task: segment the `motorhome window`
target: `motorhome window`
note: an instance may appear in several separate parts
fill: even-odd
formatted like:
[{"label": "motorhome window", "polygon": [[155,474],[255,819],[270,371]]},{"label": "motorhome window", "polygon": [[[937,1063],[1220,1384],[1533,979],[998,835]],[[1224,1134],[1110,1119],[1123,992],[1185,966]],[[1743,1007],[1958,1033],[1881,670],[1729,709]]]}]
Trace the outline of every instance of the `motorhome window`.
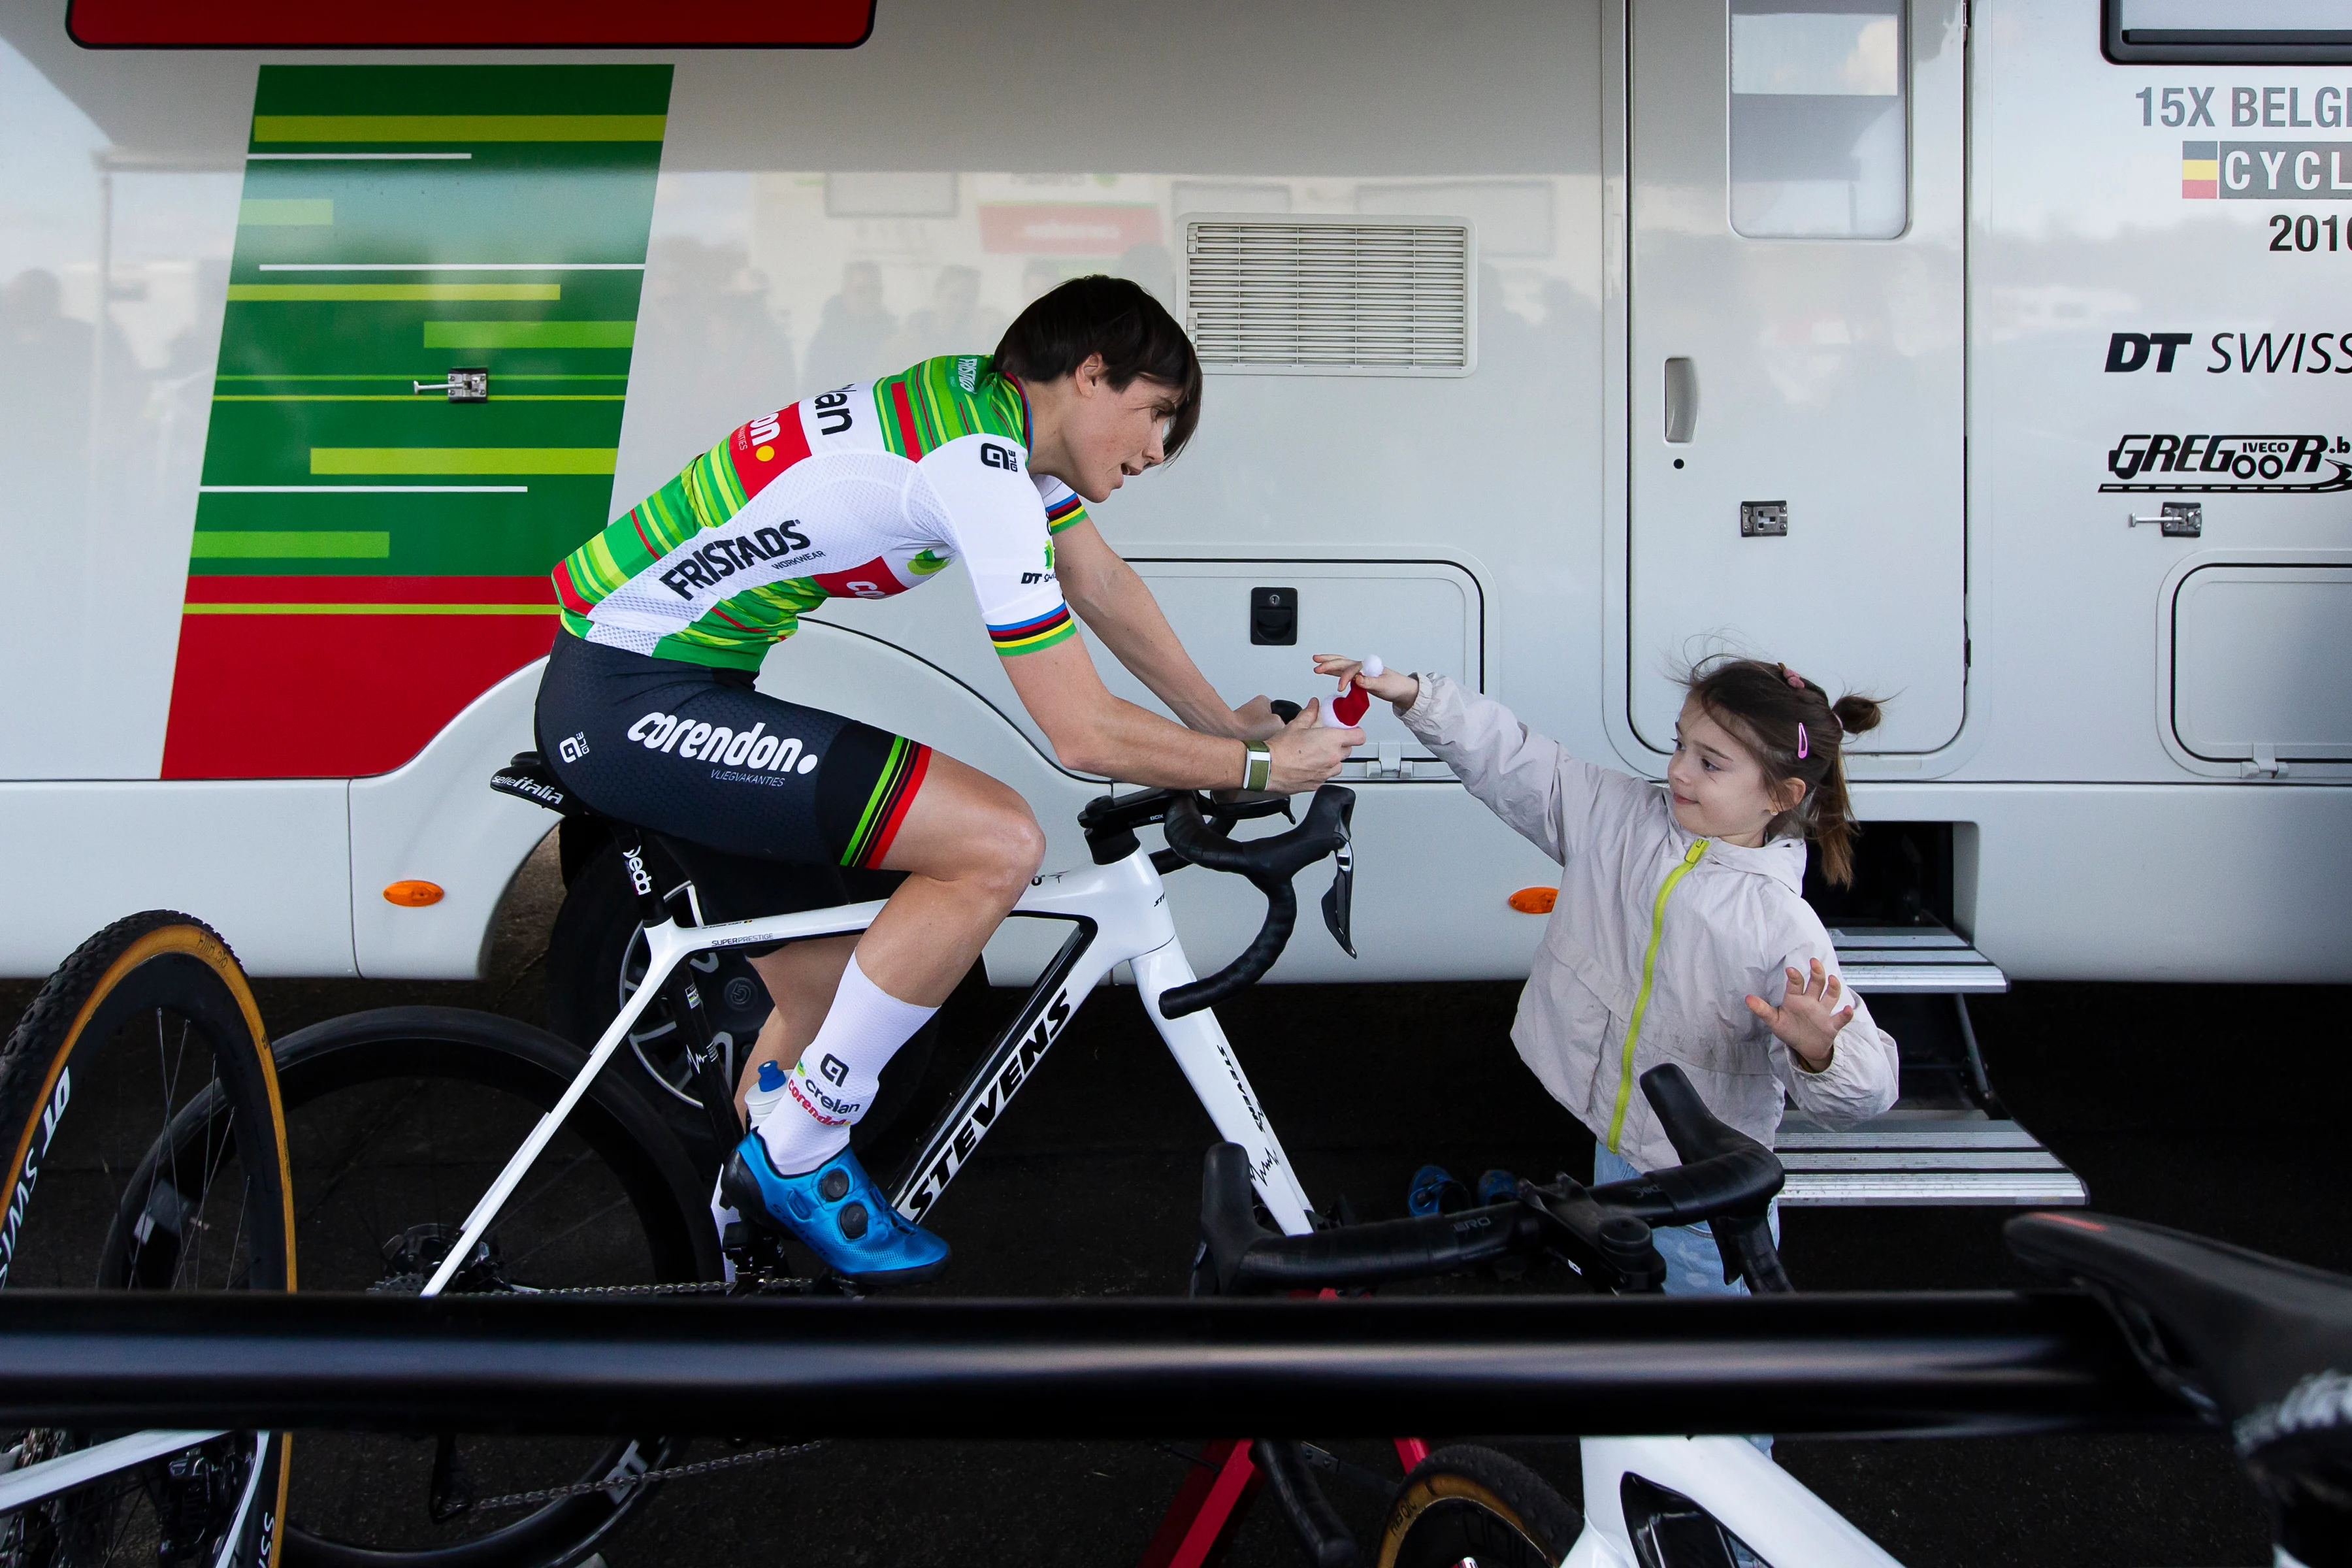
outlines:
[{"label": "motorhome window", "polygon": [[1900,0],[1734,0],[1730,13],[1730,213],[1733,230],[1749,238],[1885,239],[1902,234],[1907,221],[1907,88]]},{"label": "motorhome window", "polygon": [[2134,64],[2352,64],[2352,16],[2342,0],[2103,0],[2104,50],[2111,61]]}]

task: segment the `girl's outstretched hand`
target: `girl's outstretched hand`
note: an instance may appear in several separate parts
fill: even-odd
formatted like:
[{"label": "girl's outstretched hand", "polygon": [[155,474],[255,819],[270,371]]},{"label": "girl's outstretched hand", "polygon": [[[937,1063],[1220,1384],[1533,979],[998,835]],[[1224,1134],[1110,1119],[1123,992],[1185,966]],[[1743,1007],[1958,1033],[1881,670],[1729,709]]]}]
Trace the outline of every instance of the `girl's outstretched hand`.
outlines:
[{"label": "girl's outstretched hand", "polygon": [[1355,686],[1374,697],[1398,704],[1408,705],[1416,700],[1420,689],[1416,677],[1391,670],[1376,677],[1362,674],[1362,660],[1347,656],[1319,654],[1314,656],[1315,668],[1318,674],[1352,681]]},{"label": "girl's outstretched hand", "polygon": [[1825,973],[1822,961],[1811,960],[1810,977],[1790,967],[1786,972],[1788,984],[1782,1005],[1776,1007],[1753,994],[1746,997],[1747,1005],[1798,1058],[1802,1068],[1817,1072],[1826,1068],[1833,1053],[1835,1037],[1853,1016],[1854,1006],[1836,1007],[1843,991],[1840,976]]}]

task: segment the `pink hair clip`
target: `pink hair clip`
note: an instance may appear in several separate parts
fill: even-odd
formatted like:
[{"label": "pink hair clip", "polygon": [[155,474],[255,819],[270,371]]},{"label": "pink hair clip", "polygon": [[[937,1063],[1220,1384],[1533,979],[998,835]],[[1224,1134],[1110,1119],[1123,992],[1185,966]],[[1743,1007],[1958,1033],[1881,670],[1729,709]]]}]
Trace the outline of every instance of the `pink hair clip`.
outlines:
[{"label": "pink hair clip", "polygon": [[1804,679],[1797,673],[1790,669],[1784,663],[1781,667],[1785,678],[1790,685],[1802,690],[1806,685]]},{"label": "pink hair clip", "polygon": [[1801,721],[1798,725],[1798,745],[1796,754],[1801,761],[1809,757],[1810,745],[1808,733],[1805,726]]}]

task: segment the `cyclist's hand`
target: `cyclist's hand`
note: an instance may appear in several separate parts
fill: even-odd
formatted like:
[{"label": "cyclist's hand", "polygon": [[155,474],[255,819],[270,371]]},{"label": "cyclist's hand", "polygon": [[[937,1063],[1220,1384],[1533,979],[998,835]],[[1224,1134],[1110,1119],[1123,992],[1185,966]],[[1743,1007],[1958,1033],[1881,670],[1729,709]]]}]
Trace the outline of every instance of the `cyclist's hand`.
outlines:
[{"label": "cyclist's hand", "polygon": [[1244,740],[1262,740],[1279,733],[1286,727],[1284,721],[1275,710],[1269,698],[1262,694],[1233,710],[1233,726],[1230,732],[1234,737]]},{"label": "cyclist's hand", "polygon": [[1344,759],[1366,740],[1361,729],[1331,729],[1321,726],[1319,700],[1309,702],[1292,721],[1269,740],[1272,765],[1269,787],[1272,792],[1286,795],[1309,792],[1336,776]]},{"label": "cyclist's hand", "polygon": [[1805,1069],[1819,1072],[1827,1067],[1833,1053],[1835,1037],[1855,1014],[1852,1005],[1837,1009],[1842,992],[1841,977],[1826,973],[1821,960],[1813,959],[1809,977],[1792,967],[1786,971],[1787,987],[1782,1005],[1777,1008],[1752,994],[1746,997],[1747,1006],[1787,1046]]},{"label": "cyclist's hand", "polygon": [[1401,706],[1408,706],[1418,697],[1419,682],[1413,675],[1390,670],[1379,676],[1368,677],[1361,674],[1362,661],[1348,656],[1320,654],[1314,656],[1317,674],[1352,680],[1356,686],[1375,697]]}]

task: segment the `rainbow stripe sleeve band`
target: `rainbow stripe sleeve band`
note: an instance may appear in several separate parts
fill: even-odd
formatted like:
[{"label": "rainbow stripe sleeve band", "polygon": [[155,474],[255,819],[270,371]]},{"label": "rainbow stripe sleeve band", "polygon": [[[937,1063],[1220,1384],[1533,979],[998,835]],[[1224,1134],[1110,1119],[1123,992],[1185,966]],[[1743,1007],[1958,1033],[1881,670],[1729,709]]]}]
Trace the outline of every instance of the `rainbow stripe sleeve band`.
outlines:
[{"label": "rainbow stripe sleeve band", "polygon": [[990,624],[988,629],[995,651],[1002,657],[1013,657],[1034,652],[1053,646],[1069,637],[1076,630],[1074,619],[1066,605],[1057,605],[1051,612],[1031,619],[1004,626]]}]

